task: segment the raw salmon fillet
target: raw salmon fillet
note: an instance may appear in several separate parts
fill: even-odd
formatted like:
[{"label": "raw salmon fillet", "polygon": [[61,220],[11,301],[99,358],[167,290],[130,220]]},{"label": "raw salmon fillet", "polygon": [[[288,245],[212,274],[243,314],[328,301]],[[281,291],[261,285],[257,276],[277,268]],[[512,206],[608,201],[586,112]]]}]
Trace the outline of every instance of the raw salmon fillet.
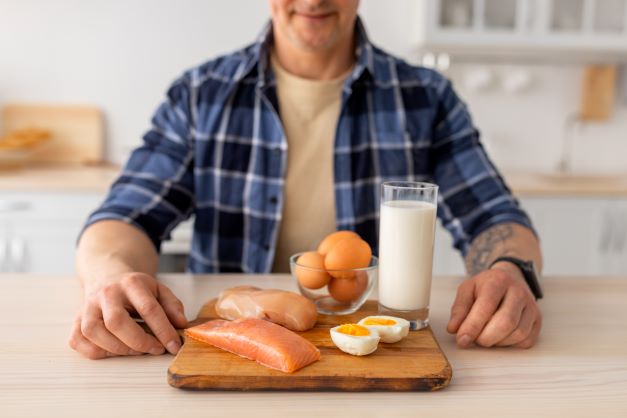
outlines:
[{"label": "raw salmon fillet", "polygon": [[233,321],[212,320],[203,324],[186,329],[185,334],[189,337],[255,361],[264,366],[284,372],[291,373],[320,359],[320,352],[312,343],[295,333],[279,325],[264,320],[253,318],[241,318]]}]

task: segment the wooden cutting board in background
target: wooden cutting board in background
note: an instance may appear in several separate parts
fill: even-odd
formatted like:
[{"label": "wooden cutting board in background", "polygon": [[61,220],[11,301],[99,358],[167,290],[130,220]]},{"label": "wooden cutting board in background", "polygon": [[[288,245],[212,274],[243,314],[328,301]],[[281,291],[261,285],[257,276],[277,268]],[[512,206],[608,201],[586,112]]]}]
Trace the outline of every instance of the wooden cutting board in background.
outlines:
[{"label": "wooden cutting board in background", "polygon": [[33,162],[46,163],[68,163],[95,164],[103,162],[104,144],[104,126],[102,114],[98,108],[91,106],[45,105],[7,104],[2,108],[1,131],[5,135],[24,128],[37,128],[51,131],[51,139],[42,143],[35,148],[29,159]]},{"label": "wooden cutting board in background", "polygon": [[[291,374],[287,374],[267,368],[249,360],[192,339],[188,338],[168,369],[168,383],[174,387],[199,390],[286,390],[309,391],[431,391],[447,387],[452,376],[452,369],[446,357],[440,348],[430,328],[410,332],[408,337],[395,344],[380,344],[377,350],[369,356],[357,357],[342,353],[331,341],[329,329],[342,323],[353,323],[366,316],[376,314],[377,306],[375,301],[368,301],[361,310],[350,316],[332,316],[320,315],[315,328],[300,334],[318,347],[321,352],[321,360]],[[214,307],[215,301],[210,301],[201,310],[194,325],[216,317]]]},{"label": "wooden cutting board in background", "polygon": [[614,65],[597,65],[584,68],[583,77],[580,111],[580,120],[587,122],[601,122],[606,121],[611,118],[613,111],[617,86],[617,67]]}]

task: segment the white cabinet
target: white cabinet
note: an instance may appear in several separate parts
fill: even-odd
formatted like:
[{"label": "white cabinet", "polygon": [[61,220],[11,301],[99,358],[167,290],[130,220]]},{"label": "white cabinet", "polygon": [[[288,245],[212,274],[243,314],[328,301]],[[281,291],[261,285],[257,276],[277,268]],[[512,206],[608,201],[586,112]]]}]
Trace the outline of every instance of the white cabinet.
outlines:
[{"label": "white cabinet", "polygon": [[521,203],[530,216],[539,235],[544,258],[544,275],[588,275],[602,272],[597,270],[604,253],[604,241],[607,234],[606,225],[603,220],[607,202],[602,199],[589,199],[567,198],[554,199],[528,198]]},{"label": "white cabinet", "polygon": [[545,262],[544,274],[552,275],[627,275],[627,199],[595,198],[528,198],[523,200],[523,206],[529,213],[539,233]]},{"label": "white cabinet", "polygon": [[74,258],[76,239],[89,213],[95,209],[102,201],[102,195],[97,193],[23,193],[1,192],[0,197],[0,272],[24,272],[54,274],[71,274],[74,270]]},{"label": "white cabinet", "polygon": [[[567,197],[526,197],[521,200],[522,207],[528,212],[539,235],[544,259],[543,275],[564,275],[575,276],[606,275],[623,276],[627,275],[627,199]],[[452,241],[447,231],[440,227],[437,229],[434,262],[434,275],[464,274],[463,263],[459,254],[452,246]]]},{"label": "white cabinet", "polygon": [[421,51],[445,52],[461,55],[533,55],[550,54],[561,59],[566,55],[576,54],[581,58],[624,61],[624,55],[627,50],[627,0],[422,0],[415,3],[418,31],[415,35]]},{"label": "white cabinet", "polygon": [[602,233],[600,237],[599,247],[599,256],[595,259],[594,270],[606,275],[617,276],[627,276],[627,199],[608,199],[604,206],[601,221]]},{"label": "white cabinet", "polygon": [[[102,202],[104,195],[100,193],[40,192],[26,193],[0,192],[0,272],[23,272],[53,274],[72,274],[74,270],[75,250],[78,236],[87,218]],[[160,271],[182,271],[185,267],[186,254],[189,252],[192,232],[191,220],[182,224],[173,231],[171,241],[164,242],[162,248],[162,262]]]}]

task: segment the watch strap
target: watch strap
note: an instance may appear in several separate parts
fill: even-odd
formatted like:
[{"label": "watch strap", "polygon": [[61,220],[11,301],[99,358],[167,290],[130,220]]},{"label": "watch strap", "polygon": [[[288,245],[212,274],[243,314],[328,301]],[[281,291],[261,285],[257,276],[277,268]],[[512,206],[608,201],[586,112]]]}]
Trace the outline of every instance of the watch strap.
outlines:
[{"label": "watch strap", "polygon": [[523,260],[515,257],[505,256],[501,256],[496,259],[491,263],[490,267],[491,267],[498,262],[504,261],[509,262],[515,265],[520,269],[527,284],[537,300],[543,298],[543,292],[541,288],[532,262]]}]

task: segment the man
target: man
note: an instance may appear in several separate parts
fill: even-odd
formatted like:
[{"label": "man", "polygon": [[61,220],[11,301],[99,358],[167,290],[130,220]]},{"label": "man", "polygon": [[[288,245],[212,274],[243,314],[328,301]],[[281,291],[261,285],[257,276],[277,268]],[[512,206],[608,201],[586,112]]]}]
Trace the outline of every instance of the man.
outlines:
[{"label": "man", "polygon": [[[269,0],[272,22],[256,44],[188,71],[174,83],[154,117],[152,129],[144,136],[144,144],[134,152],[102,207],[92,214],[78,244],[77,271],[85,292],[85,303],[73,326],[69,345],[89,358],[125,355],[176,353],[181,346],[174,328],[186,326],[182,303],[155,278],[159,245],[179,222],[195,213],[194,235],[188,268],[193,272],[264,272],[285,270],[290,253],[314,247],[319,240],[334,229],[354,229],[377,251],[378,188],[382,180],[430,180],[440,185],[439,217],[455,239],[455,246],[465,254],[469,278],[459,287],[448,327],[463,348],[470,345],[531,347],[536,341],[541,328],[541,314],[518,262],[494,260],[505,255],[542,264],[539,246],[529,222],[485,154],[469,116],[447,80],[433,71],[410,66],[372,46],[357,15],[358,0]],[[131,318],[130,312],[140,314],[156,336],[145,333]]]}]

